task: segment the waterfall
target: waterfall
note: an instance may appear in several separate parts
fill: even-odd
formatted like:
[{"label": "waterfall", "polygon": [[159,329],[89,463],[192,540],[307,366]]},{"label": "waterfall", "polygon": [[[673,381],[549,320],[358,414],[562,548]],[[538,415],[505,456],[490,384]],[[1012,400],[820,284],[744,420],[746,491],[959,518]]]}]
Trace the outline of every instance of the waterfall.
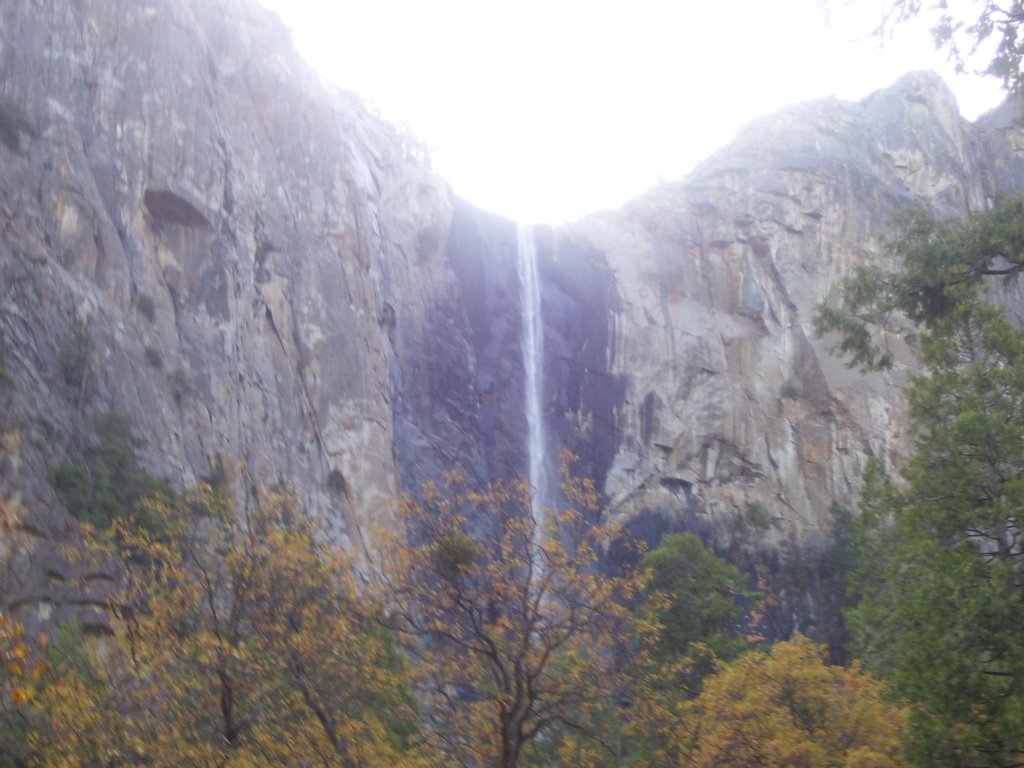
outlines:
[{"label": "waterfall", "polygon": [[525,410],[528,428],[529,481],[531,488],[531,509],[536,523],[542,528],[544,517],[544,508],[551,504],[551,493],[546,452],[546,437],[543,418],[543,328],[540,291],[538,276],[536,244],[533,231],[528,225],[518,224],[517,232],[518,267],[521,286],[522,321],[522,347],[525,376]]}]

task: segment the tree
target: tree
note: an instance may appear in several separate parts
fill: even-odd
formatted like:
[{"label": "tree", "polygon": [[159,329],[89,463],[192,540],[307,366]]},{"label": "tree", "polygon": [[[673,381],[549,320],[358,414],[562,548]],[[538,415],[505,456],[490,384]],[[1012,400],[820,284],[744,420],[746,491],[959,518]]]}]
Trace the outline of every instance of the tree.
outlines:
[{"label": "tree", "polygon": [[266,493],[240,518],[223,495],[206,488],[187,501],[166,497],[147,500],[150,514],[167,522],[159,533],[119,517],[91,545],[117,554],[124,566],[125,584],[110,603],[112,635],[93,653],[82,653],[78,644],[53,659],[53,674],[38,703],[44,723],[35,736],[38,765],[54,766],[144,764],[148,765],[245,766],[297,765],[356,766],[425,764],[414,743],[418,718],[406,679],[406,669],[389,635],[381,628],[376,609],[357,592],[350,564],[342,553],[324,543],[288,494]]},{"label": "tree", "polygon": [[[816,309],[814,322],[817,335],[839,334],[833,350],[849,357],[848,364],[868,371],[890,367],[894,360],[886,342],[890,331],[906,327],[906,321],[927,330],[947,320],[959,308],[977,303],[991,278],[1014,279],[1024,268],[1024,200],[1008,199],[989,212],[975,214],[965,220],[937,221],[922,209],[912,209],[897,216],[894,236],[885,242],[895,267],[891,272],[861,264],[840,284],[836,303],[822,303]],[[958,332],[955,322],[938,329],[939,335]]]},{"label": "tree", "polygon": [[851,615],[851,625],[864,658],[889,677],[901,693],[921,704],[912,716],[911,745],[918,765],[1018,766],[1024,758],[1024,610],[1020,512],[1024,505],[1024,334],[1009,323],[1002,309],[980,304],[955,314],[960,333],[927,334],[922,345],[929,374],[915,378],[907,391],[916,450],[904,473],[907,487],[869,486],[881,514],[858,577],[863,598]]},{"label": "tree", "polygon": [[1001,78],[1007,91],[1021,92],[1024,82],[1022,67],[1024,60],[1024,40],[1019,35],[1019,28],[1024,19],[1024,3],[1020,0],[982,0],[975,4],[975,11],[950,12],[948,0],[925,3],[920,0],[893,0],[884,15],[878,30],[879,34],[888,34],[896,26],[924,13],[935,19],[931,30],[936,49],[945,50],[958,72],[967,71],[971,61],[980,56],[992,56],[979,72]]},{"label": "tree", "polygon": [[824,649],[799,636],[794,641],[778,643],[766,651],[754,651],[720,667],[719,671],[706,680],[701,694],[685,707],[673,737],[679,741],[682,758],[677,764],[686,768],[707,768],[726,765],[735,768],[897,768],[903,764],[899,758],[901,729],[906,715],[903,708],[886,700],[884,687],[858,665],[848,668],[827,666],[823,661]]},{"label": "tree", "polygon": [[889,275],[864,268],[843,286],[844,305],[818,314],[825,327],[842,331],[840,347],[870,366],[888,362],[875,347],[868,327],[881,324],[896,311],[922,326],[920,345],[925,373],[912,377],[906,391],[915,454],[904,469],[905,486],[898,488],[873,467],[861,506],[860,564],[851,581],[861,601],[850,614],[850,625],[866,661],[891,681],[898,692],[918,703],[910,717],[909,742],[913,759],[919,765],[1014,766],[1024,761],[1024,610],[1020,514],[1024,504],[1024,333],[1010,322],[1004,308],[983,301],[986,277],[1017,275],[1024,263],[1024,212],[1017,201],[961,222],[937,224],[917,215],[896,248],[903,269]]},{"label": "tree", "polygon": [[65,461],[50,471],[51,482],[69,513],[78,520],[100,528],[106,528],[115,518],[133,515],[138,521],[151,526],[160,526],[160,520],[145,518],[147,508],[142,502],[145,498],[168,492],[169,486],[166,480],[149,474],[140,464],[137,453],[145,443],[134,435],[128,417],[115,412],[108,412],[95,418],[92,425],[92,434],[77,450],[71,451]]},{"label": "tree", "polygon": [[705,667],[704,659],[715,658],[725,660],[734,658],[745,650],[746,642],[741,631],[741,623],[744,613],[741,601],[754,599],[755,595],[747,588],[746,579],[735,567],[708,550],[694,534],[674,533],[663,537],[656,548],[644,554],[640,562],[640,571],[647,576],[643,583],[643,606],[640,613],[654,623],[649,639],[655,658],[666,662],[688,657],[699,667]]},{"label": "tree", "polygon": [[697,696],[703,681],[719,662],[735,659],[749,647],[741,631],[744,612],[741,602],[757,597],[747,587],[745,577],[733,566],[715,555],[692,533],[673,533],[663,537],[656,548],[644,554],[640,562],[640,600],[637,612],[637,640],[630,671],[633,687],[628,729],[631,756],[641,764],[671,764],[679,759],[678,742],[673,735],[687,702]]},{"label": "tree", "polygon": [[46,667],[40,656],[47,644],[46,634],[40,634],[34,642],[26,638],[23,626],[12,618],[0,612],[0,766],[15,766],[24,765],[29,753],[27,738],[31,725],[28,715],[28,711],[37,694],[39,681],[46,671]]},{"label": "tree", "polygon": [[[616,640],[625,636],[631,617],[624,606],[633,589],[629,579],[601,574],[597,563],[601,544],[616,533],[605,526],[593,526],[586,517],[595,513],[598,499],[591,482],[567,478],[562,487],[571,507],[566,511],[545,510],[543,518],[532,513],[529,489],[522,484],[496,484],[479,493],[467,488],[460,475],[452,474],[441,487],[427,485],[421,501],[407,499],[403,506],[404,533],[380,533],[382,599],[388,608],[393,629],[413,658],[418,691],[437,723],[434,736],[457,764],[512,767],[534,759],[589,766],[615,750],[606,728],[617,698]],[[479,520],[490,520],[495,532],[479,540],[470,534]]]}]

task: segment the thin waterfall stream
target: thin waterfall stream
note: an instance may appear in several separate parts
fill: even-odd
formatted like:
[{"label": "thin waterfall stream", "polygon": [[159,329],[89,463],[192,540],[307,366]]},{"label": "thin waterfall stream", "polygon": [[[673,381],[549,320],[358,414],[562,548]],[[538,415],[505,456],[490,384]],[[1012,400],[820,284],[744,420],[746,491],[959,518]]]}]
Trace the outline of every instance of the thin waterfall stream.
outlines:
[{"label": "thin waterfall stream", "polygon": [[543,415],[543,363],[544,357],[540,286],[538,276],[536,241],[532,227],[520,223],[517,227],[518,270],[520,276],[523,325],[522,332],[522,347],[525,376],[525,409],[528,427],[529,482],[531,487],[531,509],[538,532],[543,530],[545,510],[551,503],[551,493],[547,454],[547,443]]}]

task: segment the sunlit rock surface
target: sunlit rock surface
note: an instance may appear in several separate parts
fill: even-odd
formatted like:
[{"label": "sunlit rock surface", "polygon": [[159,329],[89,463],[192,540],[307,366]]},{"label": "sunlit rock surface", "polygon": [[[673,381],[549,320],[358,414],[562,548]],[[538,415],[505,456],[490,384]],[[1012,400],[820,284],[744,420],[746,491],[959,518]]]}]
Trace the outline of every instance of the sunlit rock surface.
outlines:
[{"label": "sunlit rock surface", "polygon": [[[46,474],[97,413],[122,411],[146,441],[141,457],[150,470],[185,488],[225,465],[234,471],[240,501],[261,484],[291,483],[328,534],[370,562],[375,529],[389,524],[397,495],[458,466],[475,482],[527,475],[515,225],[455,199],[402,136],[367,112],[354,97],[324,85],[298,58],[276,18],[245,0],[45,0],[0,6],[0,347],[14,387],[0,387],[0,489],[10,530],[0,531],[0,555],[6,563],[3,604],[32,619],[94,613],[111,578],[103,569],[87,575],[66,554],[79,534],[50,489]],[[609,513],[649,540],[666,528],[693,527],[718,545],[766,551],[819,546],[828,533],[831,502],[852,503],[867,456],[897,461],[906,448],[899,388],[905,369],[867,377],[847,371],[810,332],[812,309],[853,265],[882,258],[881,239],[892,211],[919,200],[948,216],[982,208],[1024,183],[1024,137],[1008,106],[971,125],[961,120],[949,91],[932,75],[912,75],[858,104],[827,101],[794,107],[755,122],[685,180],[653,190],[624,208],[537,233],[545,329],[545,410],[552,450],[569,447],[609,499]],[[77,322],[91,337],[88,377],[69,383],[60,358]],[[907,338],[890,338],[903,364],[914,364]],[[84,574],[94,581],[84,595],[77,585]]]}]

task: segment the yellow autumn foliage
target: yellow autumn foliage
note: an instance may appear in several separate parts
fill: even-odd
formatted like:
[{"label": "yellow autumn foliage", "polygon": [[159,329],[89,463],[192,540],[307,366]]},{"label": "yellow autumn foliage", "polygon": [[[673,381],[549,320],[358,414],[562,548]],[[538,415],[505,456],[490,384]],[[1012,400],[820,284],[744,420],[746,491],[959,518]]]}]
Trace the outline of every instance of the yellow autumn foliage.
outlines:
[{"label": "yellow autumn foliage", "polygon": [[[468,488],[462,477],[454,472],[440,485],[427,485],[418,501],[406,499],[402,509],[404,532],[379,531],[381,575],[378,586],[397,636],[415,662],[412,669],[419,693],[439,725],[432,735],[453,765],[517,766],[522,764],[596,766],[613,752],[606,721],[614,715],[621,680],[614,653],[616,641],[627,636],[631,615],[625,607],[635,587],[629,579],[601,574],[597,564],[601,547],[616,535],[616,530],[593,524],[599,496],[591,482],[566,476],[562,487],[568,509],[533,510],[529,488],[523,483],[495,484],[481,491]],[[473,529],[483,521],[492,526],[489,530]]]},{"label": "yellow autumn foliage", "polygon": [[901,768],[901,734],[906,721],[906,710],[887,699],[883,685],[858,664],[848,668],[825,665],[822,648],[802,636],[791,641],[778,643],[766,651],[752,652],[725,666],[706,680],[700,696],[682,707],[675,736],[682,758],[679,763],[687,768],[710,768],[715,765],[741,768]]},{"label": "yellow autumn foliage", "polygon": [[89,653],[59,664],[37,702],[44,722],[33,735],[33,765],[63,768],[123,764],[158,766],[426,766],[432,764],[417,742],[418,715],[410,695],[405,665],[378,620],[378,610],[358,592],[351,564],[342,551],[325,544],[290,495],[264,492],[247,512],[239,516],[223,496],[205,487],[186,501],[159,497],[147,501],[149,518],[163,521],[159,533],[119,520],[92,545],[115,554],[124,565],[125,584],[110,603],[112,635]]}]

